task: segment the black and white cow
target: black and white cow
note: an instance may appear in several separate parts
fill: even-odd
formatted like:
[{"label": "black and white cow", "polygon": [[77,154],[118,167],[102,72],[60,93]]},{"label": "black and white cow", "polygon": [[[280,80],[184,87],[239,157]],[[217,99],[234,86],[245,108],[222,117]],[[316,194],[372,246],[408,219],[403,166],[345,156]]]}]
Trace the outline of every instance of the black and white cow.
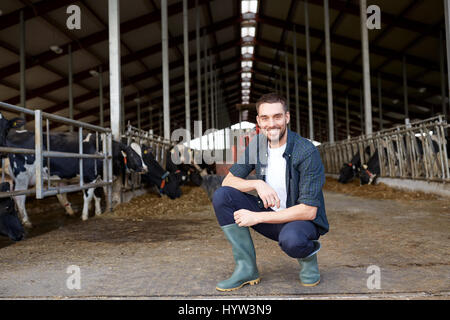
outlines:
[{"label": "black and white cow", "polygon": [[[173,150],[168,150],[166,154],[166,170],[170,172],[170,173],[174,173],[179,181],[180,185],[191,183],[196,186],[200,186],[202,183],[201,167],[193,165],[193,158],[190,154],[187,160],[184,154],[185,151],[183,146],[178,145],[171,149]],[[172,160],[173,156],[179,164],[175,164]],[[178,155],[182,155],[179,159]]]},{"label": "black and white cow", "polygon": [[[9,238],[14,241],[19,241],[23,239],[25,232],[23,227],[18,216],[15,206],[14,200],[10,196],[5,198],[0,198],[0,234]],[[0,192],[10,192],[10,186],[9,182],[4,182],[0,184]]]},{"label": "black and white cow", "polygon": [[377,149],[372,156],[370,158],[367,163],[362,165],[360,175],[360,184],[362,185],[369,184],[373,184],[375,183],[377,178],[380,174],[380,164],[379,160],[378,151]]},{"label": "black and white cow", "polygon": [[[361,159],[360,154],[361,153],[357,152],[348,163],[344,163],[340,171],[338,182],[345,184],[346,183],[351,182],[354,178],[359,176],[361,164]],[[370,147],[366,147],[364,152],[368,155],[370,155]]]},{"label": "black and white cow", "polygon": [[142,182],[150,186],[155,185],[159,190],[161,194],[166,194],[169,198],[174,199],[180,197],[182,193],[180,187],[179,179],[177,177],[175,173],[171,173],[168,171],[164,170],[156,160],[151,148],[146,145],[141,146],[142,150],[142,157],[144,161],[148,168],[148,173],[142,175],[141,178]]},{"label": "black and white cow", "polygon": [[[130,171],[140,173],[148,172],[148,167],[144,162],[142,156],[142,151],[140,145],[137,143],[133,142],[129,145],[122,142],[112,140],[112,153],[113,175],[113,180],[117,180],[120,175],[125,180],[125,174]],[[99,215],[102,213],[101,204],[102,188],[97,188],[93,189],[84,190],[84,201],[82,215],[82,220],[88,220],[88,213],[91,202],[93,198],[95,202],[95,215]],[[98,171],[103,172],[103,160],[97,160]],[[93,142],[91,137],[91,143],[95,143],[95,138]]]},{"label": "black and white cow", "polygon": [[[34,132],[25,130],[15,130],[15,128],[24,126],[25,120],[17,118],[10,120],[5,119],[0,112],[0,146],[34,149],[35,145],[35,137]],[[31,154],[19,154],[9,153],[10,175],[14,180],[15,183],[14,190],[26,190],[30,186],[35,185],[35,165],[35,156]],[[44,157],[43,166],[43,176],[44,180],[50,179],[59,180],[69,180],[79,175],[79,159],[73,158],[50,158],[50,168],[51,178],[48,174],[48,159]],[[129,168],[138,171],[144,171],[144,166],[142,159],[132,146],[126,146],[119,142],[113,143],[113,157],[119,155],[114,160],[113,168],[118,167],[115,162],[125,162]],[[49,135],[50,145],[50,150],[55,151],[75,153],[79,153],[79,147],[78,134],[74,133],[53,133]],[[98,181],[102,172],[102,164],[101,160],[93,159],[83,159],[83,177],[84,183],[92,183]],[[27,214],[25,204],[26,196],[23,195],[14,197],[23,224],[27,227],[32,227]],[[88,154],[92,154],[96,153],[96,144],[94,135],[88,134],[83,141],[83,153]],[[94,188],[84,191],[84,203],[82,216],[83,220],[87,219],[89,202],[94,195]],[[44,133],[43,138],[44,149],[47,149],[47,137]],[[135,147],[140,153],[140,148],[137,143]],[[67,213],[73,212],[73,210],[66,208]],[[97,206],[96,213],[98,213]]]}]

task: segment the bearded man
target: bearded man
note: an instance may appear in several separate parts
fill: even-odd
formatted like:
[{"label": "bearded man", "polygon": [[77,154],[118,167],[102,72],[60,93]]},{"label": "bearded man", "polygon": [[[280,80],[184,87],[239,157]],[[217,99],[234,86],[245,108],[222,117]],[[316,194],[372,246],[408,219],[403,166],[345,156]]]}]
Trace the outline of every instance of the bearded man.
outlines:
[{"label": "bearded man", "polygon": [[[313,143],[288,129],[290,116],[285,99],[276,93],[270,93],[262,96],[256,104],[257,112],[256,120],[262,132],[253,138],[239,160],[231,167],[220,188],[213,195],[213,205],[218,222],[231,245],[236,267],[231,277],[218,283],[216,289],[220,291],[230,291],[238,289],[247,284],[253,285],[260,283],[260,276],[257,268],[255,250],[248,226],[251,227],[259,233],[277,242],[282,250],[289,256],[298,260],[300,267],[299,278],[303,286],[314,286],[321,282],[317,259],[317,253],[321,247],[318,238],[328,232],[329,226],[326,215],[322,188],[325,181],[324,170],[320,155]],[[245,179],[254,169],[256,174],[256,179]],[[257,191],[258,197],[248,194],[251,191]]]}]

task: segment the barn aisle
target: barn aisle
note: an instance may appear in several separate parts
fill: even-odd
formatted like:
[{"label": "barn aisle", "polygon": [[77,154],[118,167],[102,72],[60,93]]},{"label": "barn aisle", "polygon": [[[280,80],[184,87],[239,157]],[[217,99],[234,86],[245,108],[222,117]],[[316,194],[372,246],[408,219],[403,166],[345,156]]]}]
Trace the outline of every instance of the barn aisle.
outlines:
[{"label": "barn aisle", "polygon": [[[138,198],[139,202],[127,204],[128,208],[134,208],[133,212],[125,214],[125,205],[115,212],[83,222],[78,218],[65,218],[60,210],[44,213],[35,212],[30,216],[36,227],[23,242],[14,243],[2,238],[0,244],[0,298],[155,298],[262,297],[288,299],[329,298],[344,299],[350,297],[396,299],[448,299],[450,295],[449,263],[450,200],[437,198],[425,200],[409,199],[386,199],[380,200],[347,195],[325,190],[326,207],[331,229],[321,240],[322,246],[319,257],[322,281],[316,288],[301,287],[298,278],[299,264],[280,251],[277,244],[253,232],[258,264],[262,280],[260,284],[229,293],[218,293],[214,284],[230,275],[233,269],[231,250],[215,219],[212,207],[202,188],[184,189],[183,197],[172,202],[171,209],[164,212],[158,211],[155,200]],[[68,289],[67,282],[71,275],[66,271],[71,264],[80,267],[80,289]],[[380,289],[368,289],[368,279],[374,272],[367,273],[368,267],[374,265],[380,268]],[[143,214],[149,208],[154,210],[150,217]],[[197,199],[197,205],[189,211],[193,199]],[[369,284],[376,286],[376,282],[369,280]]]}]

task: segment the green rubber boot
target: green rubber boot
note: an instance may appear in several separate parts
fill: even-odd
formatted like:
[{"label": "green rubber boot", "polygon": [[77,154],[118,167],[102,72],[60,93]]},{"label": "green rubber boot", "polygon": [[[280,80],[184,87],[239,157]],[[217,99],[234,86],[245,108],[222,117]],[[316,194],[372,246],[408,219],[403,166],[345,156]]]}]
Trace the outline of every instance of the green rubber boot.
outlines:
[{"label": "green rubber boot", "polygon": [[232,224],[221,227],[232,246],[232,250],[234,258],[236,264],[235,269],[231,277],[218,283],[216,289],[220,291],[229,291],[236,290],[247,284],[254,285],[260,282],[259,274],[257,268],[255,251],[252,239],[248,227],[240,227],[236,224]]},{"label": "green rubber boot", "polygon": [[301,267],[299,275],[301,282],[303,286],[311,286],[309,287],[316,286],[320,281],[320,275],[318,267],[317,256],[317,252],[320,250],[321,246],[320,242],[317,240],[313,240],[315,247],[314,251],[306,257],[297,259]]}]

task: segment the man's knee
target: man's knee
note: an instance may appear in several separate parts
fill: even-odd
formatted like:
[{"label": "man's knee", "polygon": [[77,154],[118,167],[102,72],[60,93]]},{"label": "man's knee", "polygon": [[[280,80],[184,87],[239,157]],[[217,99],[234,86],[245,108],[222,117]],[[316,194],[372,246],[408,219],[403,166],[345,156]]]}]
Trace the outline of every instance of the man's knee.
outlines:
[{"label": "man's knee", "polygon": [[302,258],[307,256],[310,252],[314,246],[312,242],[304,236],[300,234],[291,232],[292,233],[281,233],[279,236],[279,245],[284,252],[293,258]]},{"label": "man's knee", "polygon": [[236,191],[239,192],[237,189],[231,187],[225,186],[221,186],[215,191],[213,195],[212,202],[214,207],[218,207],[222,205],[229,200]]}]

